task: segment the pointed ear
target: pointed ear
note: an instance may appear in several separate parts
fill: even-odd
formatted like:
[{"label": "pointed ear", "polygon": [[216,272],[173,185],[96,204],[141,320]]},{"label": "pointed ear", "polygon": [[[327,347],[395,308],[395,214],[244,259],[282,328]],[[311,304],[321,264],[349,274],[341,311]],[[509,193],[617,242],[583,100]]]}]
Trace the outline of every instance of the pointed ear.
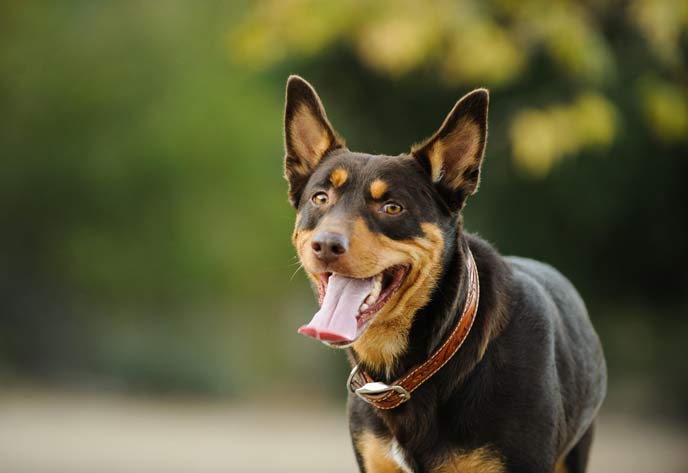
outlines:
[{"label": "pointed ear", "polygon": [[477,89],[464,96],[453,108],[438,131],[430,138],[420,145],[414,147],[411,152],[428,172],[441,194],[447,201],[452,210],[461,210],[467,197],[477,192],[480,176],[480,172],[487,136],[487,123],[489,92],[485,89]]},{"label": "pointed ear", "polygon": [[343,141],[338,137],[327,119],[325,111],[319,98],[313,87],[301,77],[293,75],[287,80],[284,127],[285,145],[285,176],[289,184],[289,198],[292,205],[297,208],[302,192],[310,176],[325,155],[332,150],[344,147]]}]

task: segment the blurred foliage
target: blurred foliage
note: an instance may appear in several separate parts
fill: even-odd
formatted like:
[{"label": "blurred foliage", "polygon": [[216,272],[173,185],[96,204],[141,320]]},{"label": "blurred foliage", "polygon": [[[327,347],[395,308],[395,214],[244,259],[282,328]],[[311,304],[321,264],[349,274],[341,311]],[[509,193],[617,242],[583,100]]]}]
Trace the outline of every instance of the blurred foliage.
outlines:
[{"label": "blurred foliage", "polygon": [[572,105],[555,105],[543,110],[525,109],[517,113],[511,124],[510,138],[516,163],[531,174],[542,177],[549,172],[553,164],[564,156],[574,154],[588,147],[608,147],[612,142],[616,129],[615,109],[607,99],[595,93],[583,93]]},{"label": "blurred foliage", "polygon": [[663,409],[684,412],[688,386],[682,347],[688,332],[688,221],[687,160],[688,128],[688,6],[671,0],[590,1],[381,1],[141,2],[128,1],[70,2],[9,1],[0,5],[0,379],[33,378],[128,389],[198,392],[263,397],[276,382],[288,393],[340,393],[346,367],[342,355],[296,336],[295,328],[315,311],[315,303],[288,242],[293,218],[282,179],[281,119],[284,81],[289,73],[301,73],[318,87],[334,125],[355,149],[396,154],[433,132],[456,100],[469,89],[485,85],[492,89],[489,143],[483,185],[466,209],[466,223],[504,251],[545,260],[560,268],[580,288],[606,345],[614,391],[639,381],[664,398]]},{"label": "blurred foliage", "polygon": [[[598,88],[604,93],[620,80],[622,52],[616,53],[613,34],[605,36],[606,21],[613,15],[624,14],[624,26],[637,32],[651,56],[674,80],[639,88],[637,100],[642,103],[651,129],[662,139],[675,140],[686,136],[688,98],[685,81],[686,60],[680,49],[680,42],[688,27],[688,8],[685,3],[668,0],[637,0],[629,3],[597,1],[496,0],[488,2],[473,0],[392,1],[362,2],[355,1],[325,2],[314,0],[268,0],[254,6],[233,33],[230,46],[239,63],[260,71],[290,57],[310,57],[323,53],[335,42],[349,44],[367,68],[395,79],[428,66],[447,85],[483,84],[494,89],[504,89],[534,73],[533,65],[544,56],[566,79],[572,89]],[[543,177],[563,155],[578,153],[591,145],[608,147],[615,136],[614,104],[602,94],[588,94],[567,110],[558,103],[548,111],[518,111],[514,114],[511,141],[517,163],[526,171]],[[537,129],[538,140],[527,140],[520,131],[531,126]]]},{"label": "blurred foliage", "polygon": [[[137,377],[138,365],[125,360],[143,360],[173,351],[193,359],[208,350],[203,364],[214,364],[216,350],[225,354],[224,375],[231,370],[225,345],[236,347],[234,321],[225,313],[247,311],[243,306],[282,278],[267,268],[289,266],[289,241],[274,236],[289,234],[289,209],[280,205],[285,198],[279,163],[281,90],[266,96],[271,87],[229,65],[221,39],[233,14],[233,7],[219,4],[197,8],[186,3],[90,2],[43,3],[11,2],[1,6],[0,83],[3,124],[0,139],[3,167],[0,177],[4,299],[2,345],[7,351],[29,357],[35,343],[49,347],[46,358],[67,366],[120,369],[114,376]],[[141,368],[144,379],[154,373],[184,371],[177,361],[164,370]],[[250,261],[257,272],[241,273]],[[95,330],[108,340],[90,340]],[[138,333],[142,329],[158,338],[151,340]],[[146,328],[137,318],[154,320]],[[207,350],[208,334],[216,346]],[[66,348],[58,339],[67,336]],[[82,346],[70,355],[72,345]]]}]

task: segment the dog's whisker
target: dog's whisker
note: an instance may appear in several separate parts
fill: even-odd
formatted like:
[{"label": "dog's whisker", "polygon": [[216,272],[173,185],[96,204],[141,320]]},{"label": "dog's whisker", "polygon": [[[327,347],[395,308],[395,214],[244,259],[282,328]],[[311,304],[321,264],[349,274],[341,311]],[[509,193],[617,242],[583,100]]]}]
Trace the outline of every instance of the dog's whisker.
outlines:
[{"label": "dog's whisker", "polygon": [[291,276],[289,281],[292,282],[294,278],[299,271],[299,270],[303,269],[303,265],[299,262],[298,261],[298,266]]}]

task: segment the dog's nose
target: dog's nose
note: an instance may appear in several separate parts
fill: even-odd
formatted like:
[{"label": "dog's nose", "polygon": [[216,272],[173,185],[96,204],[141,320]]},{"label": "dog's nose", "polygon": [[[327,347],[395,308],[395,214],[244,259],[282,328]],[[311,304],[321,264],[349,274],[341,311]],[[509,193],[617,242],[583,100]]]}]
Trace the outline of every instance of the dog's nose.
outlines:
[{"label": "dog's nose", "polygon": [[348,249],[348,239],[342,234],[331,232],[323,231],[316,234],[313,238],[311,244],[312,249],[316,257],[320,260],[327,263],[332,262],[344,254],[345,254]]}]

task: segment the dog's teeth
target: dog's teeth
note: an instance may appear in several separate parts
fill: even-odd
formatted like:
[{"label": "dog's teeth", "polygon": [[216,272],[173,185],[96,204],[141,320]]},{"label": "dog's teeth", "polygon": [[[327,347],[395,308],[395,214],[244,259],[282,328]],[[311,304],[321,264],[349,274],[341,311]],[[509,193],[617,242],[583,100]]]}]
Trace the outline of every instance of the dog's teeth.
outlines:
[{"label": "dog's teeth", "polygon": [[382,285],[382,274],[378,274],[374,279],[373,283],[373,287],[369,295],[365,301],[371,304],[374,303],[377,299],[381,291]]},{"label": "dog's teeth", "polygon": [[377,300],[381,291],[382,285],[382,274],[376,275],[373,280],[373,285],[372,289],[370,293],[366,298],[364,302],[360,307],[360,311],[365,311],[369,309]]}]

